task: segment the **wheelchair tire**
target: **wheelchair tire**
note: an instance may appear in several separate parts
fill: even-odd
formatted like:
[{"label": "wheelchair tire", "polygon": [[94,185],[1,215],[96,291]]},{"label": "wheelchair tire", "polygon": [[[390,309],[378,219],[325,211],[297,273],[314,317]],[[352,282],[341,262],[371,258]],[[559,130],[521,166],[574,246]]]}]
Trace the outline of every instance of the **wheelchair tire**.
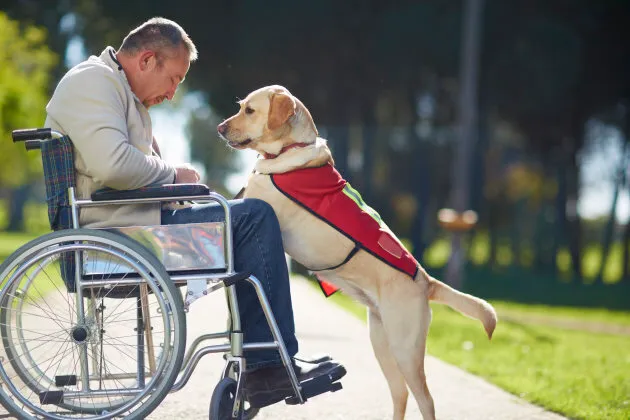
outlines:
[{"label": "wheelchair tire", "polygon": [[[0,327],[3,345],[9,364],[4,361],[0,367],[0,377],[5,384],[0,389],[0,403],[18,418],[91,418],[106,419],[121,416],[134,419],[144,418],[157,407],[170,390],[178,375],[185,351],[186,326],[181,294],[173,285],[166,270],[153,254],[136,241],[116,233],[87,229],[77,229],[50,233],[28,243],[19,249],[0,265]],[[118,268],[121,264],[127,269],[135,269],[124,284],[109,274],[103,274],[102,278],[113,277],[112,281],[92,295],[100,299],[100,322],[96,322],[98,315],[87,315],[83,309],[84,325],[74,321],[72,309],[67,311],[57,305],[84,307],[76,298],[76,293],[67,290],[60,274],[63,256],[78,251],[87,259],[90,254],[109,257],[108,263]],[[128,329],[131,325],[116,309],[122,309],[130,301],[134,303],[134,319],[140,327],[149,318],[164,330],[156,332],[159,339],[163,333],[163,343],[151,349],[159,351],[155,368],[142,382],[138,361],[146,357],[143,332],[122,336],[116,329],[122,326]],[[62,366],[66,359],[73,358],[84,347],[101,349],[84,364],[92,370],[88,374],[89,391],[79,390],[77,383],[84,385],[77,367],[83,360]],[[106,366],[105,354],[136,360],[136,372],[116,371],[122,364],[118,359]],[[68,349],[44,360],[41,348],[50,345],[51,353],[56,349]],[[133,295],[140,289],[138,277],[149,291],[142,306],[140,295]],[[112,299],[109,294],[126,289],[128,299]],[[129,337],[134,337],[139,344],[134,351],[130,350]],[[124,381],[134,377],[135,386],[126,387]],[[7,373],[8,364],[14,370],[12,374]],[[159,315],[152,319],[154,307]],[[26,321],[21,318],[29,316],[34,319]],[[105,301],[110,306],[106,313]],[[29,322],[26,329],[22,322]],[[49,335],[51,328],[57,331]]]},{"label": "wheelchair tire", "polygon": [[243,420],[243,404],[241,404],[240,412],[237,417],[232,417],[232,411],[235,400],[237,386],[237,382],[233,378],[226,377],[219,381],[213,392],[211,399],[209,411],[209,420]]},{"label": "wheelchair tire", "polygon": [[[242,420],[251,420],[256,417],[260,410],[259,408],[251,407],[245,398],[243,404],[243,409]],[[234,379],[232,380],[237,380],[239,373],[237,373],[235,369],[235,365],[229,366],[227,371],[228,373],[228,377]],[[231,327],[228,325],[228,329]]]},{"label": "wheelchair tire", "polygon": [[259,408],[249,407],[248,407],[243,410],[242,420],[250,420],[256,417],[260,410]]}]

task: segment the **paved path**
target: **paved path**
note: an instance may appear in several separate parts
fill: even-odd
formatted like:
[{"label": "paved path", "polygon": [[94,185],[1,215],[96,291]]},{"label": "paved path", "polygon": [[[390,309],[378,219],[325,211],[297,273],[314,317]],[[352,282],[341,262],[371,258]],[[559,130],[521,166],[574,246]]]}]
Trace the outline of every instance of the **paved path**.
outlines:
[{"label": "paved path", "polygon": [[[302,406],[288,406],[282,403],[263,409],[256,418],[261,420],[316,419],[371,420],[392,418],[389,391],[372,352],[365,324],[337,306],[328,302],[318,290],[310,286],[302,279],[295,279],[292,284],[294,309],[301,354],[307,355],[324,352],[330,354],[346,366],[348,373],[342,380],[344,390],[315,397]],[[564,418],[527,403],[472,375],[429,356],[426,362],[427,377],[435,402],[438,419],[477,420],[560,420]],[[149,416],[148,420],[203,420],[208,418],[209,401],[223,366],[223,359],[218,355],[209,355],[201,360],[187,385],[179,392],[170,394],[156,411]],[[217,292],[194,303],[188,316],[188,342],[203,333],[224,330],[227,312],[223,292]],[[406,419],[421,419],[419,412],[414,400],[410,399]],[[10,418],[0,406],[0,419]]]},{"label": "paved path", "polygon": [[[293,303],[301,354],[327,353],[344,363],[349,373],[341,380],[345,388],[338,392],[321,395],[310,400],[303,406],[288,406],[282,403],[263,409],[256,418],[263,420],[308,419],[371,420],[391,418],[391,406],[388,388],[371,350],[366,325],[337,306],[326,301],[320,292],[306,284],[303,279],[293,281]],[[560,420],[562,417],[527,403],[477,377],[429,356],[426,362],[426,367],[429,386],[434,397],[438,419],[477,420]],[[218,380],[223,363],[220,356],[210,355],[201,361],[185,388],[177,393],[170,394],[159,408],[150,416],[149,420],[196,419],[207,419],[209,402],[212,391]],[[203,332],[219,330],[225,326],[225,302],[220,291],[193,304],[188,318],[189,341]],[[406,419],[422,419],[414,401],[410,399]]]}]

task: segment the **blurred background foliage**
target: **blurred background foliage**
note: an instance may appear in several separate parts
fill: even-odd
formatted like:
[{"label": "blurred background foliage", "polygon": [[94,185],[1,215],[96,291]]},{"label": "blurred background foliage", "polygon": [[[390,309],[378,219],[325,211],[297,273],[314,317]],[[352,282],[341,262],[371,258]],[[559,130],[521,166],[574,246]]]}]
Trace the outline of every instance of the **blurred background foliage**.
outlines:
[{"label": "blurred background foliage", "polygon": [[[0,11],[0,136],[4,139],[10,138],[10,133],[14,128],[40,126],[45,112],[44,107],[48,100],[48,89],[52,81],[49,75],[51,70],[58,62],[56,54],[48,48],[45,29],[29,25],[21,26],[18,22],[11,20],[4,12]],[[16,211],[19,213],[25,204],[31,183],[41,178],[42,171],[41,160],[36,154],[27,153],[25,149],[16,147],[8,141],[1,141],[0,146],[0,187],[8,187],[6,195],[12,206],[13,219],[8,222],[16,224]]]},{"label": "blurred background foliage", "polygon": [[[164,16],[177,21],[187,30],[201,52],[172,108],[186,115],[186,134],[192,159],[205,167],[205,182],[228,194],[236,192],[228,184],[231,174],[250,171],[216,136],[216,124],[237,110],[235,101],[260,86],[277,83],[286,86],[309,107],[322,137],[328,138],[341,172],[409,245],[415,256],[439,276],[450,254],[449,233],[438,227],[436,211],[452,205],[454,153],[458,143],[457,127],[463,3],[458,0],[426,1],[332,1],[303,2],[236,0],[196,1],[137,0],[127,1],[62,0],[58,1],[2,0],[0,7],[12,21],[0,15],[0,130],[6,140],[11,129],[42,125],[46,98],[67,68],[71,51],[97,55],[107,44],[117,47],[129,30],[152,16]],[[629,140],[630,74],[629,2],[625,0],[485,0],[482,16],[478,94],[478,128],[467,181],[470,199],[467,207],[479,213],[479,223],[465,238],[467,260],[465,288],[493,297],[630,308]],[[42,195],[37,188],[24,188],[38,171],[35,161],[6,141],[0,143],[0,188],[7,204],[6,229],[21,230],[26,199]]]}]

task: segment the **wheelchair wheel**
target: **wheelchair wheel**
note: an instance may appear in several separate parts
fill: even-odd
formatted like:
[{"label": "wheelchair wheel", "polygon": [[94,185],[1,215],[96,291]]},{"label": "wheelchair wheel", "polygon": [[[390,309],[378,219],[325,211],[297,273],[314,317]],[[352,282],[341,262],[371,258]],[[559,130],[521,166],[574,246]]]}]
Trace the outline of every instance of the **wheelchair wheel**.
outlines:
[{"label": "wheelchair wheel", "polygon": [[[79,229],[52,233],[31,241],[11,255],[0,267],[0,327],[5,358],[0,366],[0,403],[18,418],[92,418],[105,419],[122,416],[137,419],[144,418],[155,409],[170,390],[177,377],[184,356],[186,328],[182,299],[161,263],[139,243],[115,233],[94,230]],[[82,275],[81,300],[68,281],[77,269]]]},{"label": "wheelchair wheel", "polygon": [[[242,420],[250,420],[256,417],[260,410],[259,408],[251,407],[245,398],[242,404]],[[228,366],[226,371],[227,377],[231,378],[236,381],[238,378],[239,373],[237,373],[236,365],[232,364]],[[228,329],[232,327],[228,326]]]},{"label": "wheelchair wheel", "polygon": [[236,396],[237,382],[233,379],[228,377],[220,380],[213,392],[211,399],[209,413],[209,420],[230,420],[232,419],[243,420],[243,407],[242,403],[239,413],[237,417],[232,416],[232,411]]},{"label": "wheelchair wheel", "polygon": [[[259,408],[249,407],[248,407],[244,409],[243,413],[242,420],[250,420],[254,418],[259,412]],[[245,405],[247,405],[247,402],[245,402]]]}]

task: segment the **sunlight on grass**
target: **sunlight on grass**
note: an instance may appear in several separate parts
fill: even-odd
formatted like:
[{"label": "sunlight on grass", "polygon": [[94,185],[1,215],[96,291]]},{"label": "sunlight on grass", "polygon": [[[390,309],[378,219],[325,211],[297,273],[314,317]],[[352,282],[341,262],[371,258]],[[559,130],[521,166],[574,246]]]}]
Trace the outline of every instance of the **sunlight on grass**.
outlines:
[{"label": "sunlight on grass", "polygon": [[[623,245],[619,242],[615,242],[611,247],[609,256],[607,261],[605,261],[605,267],[603,275],[603,281],[606,283],[615,283],[621,280],[623,273],[623,264],[621,263],[623,260]],[[602,256],[601,255],[602,251],[601,246],[598,251],[600,255],[599,259],[601,263]]]},{"label": "sunlight on grass", "polygon": [[556,256],[556,263],[558,268],[561,273],[569,273],[571,269],[571,257],[569,251],[566,249],[560,249]]},{"label": "sunlight on grass", "polygon": [[582,258],[581,263],[582,273],[586,279],[594,279],[597,275],[600,265],[601,261],[601,257],[600,246],[588,245],[590,246],[586,246],[582,253]]},{"label": "sunlight on grass", "polygon": [[469,254],[469,257],[474,265],[480,265],[485,264],[489,260],[490,256],[490,251],[489,240],[487,232],[479,232],[473,236],[473,237]]},{"label": "sunlight on grass", "polygon": [[492,341],[486,339],[480,324],[464,317],[450,309],[439,305],[433,305],[434,315],[428,342],[429,353],[481,376],[509,391],[530,401],[571,417],[594,419],[628,419],[630,415],[630,376],[626,374],[630,369],[630,336],[619,336],[590,333],[504,321],[500,322]]},{"label": "sunlight on grass", "polygon": [[35,234],[30,233],[14,232],[0,232],[0,261],[3,260],[20,247],[29,241],[39,236]]},{"label": "sunlight on grass", "polygon": [[451,244],[449,239],[441,238],[434,241],[425,251],[423,260],[427,266],[435,268],[444,266],[448,261],[450,255],[451,249]]},{"label": "sunlight on grass", "polygon": [[525,243],[522,246],[521,252],[519,257],[522,265],[526,267],[532,267],[534,260],[535,254],[533,246],[530,244]]},{"label": "sunlight on grass", "polygon": [[[24,227],[26,232],[40,235],[50,231],[46,204],[41,202],[30,201],[26,203],[24,211]],[[8,217],[6,201],[4,200],[0,200],[0,230],[6,227],[8,223]],[[4,232],[0,233],[0,234],[4,234]]]},{"label": "sunlight on grass", "polygon": [[499,265],[504,266],[509,266],[513,261],[513,257],[512,250],[506,245],[508,244],[503,244],[498,247],[497,252],[497,261]]},{"label": "sunlight on grass", "polygon": [[[548,409],[575,418],[627,420],[630,416],[630,354],[630,336],[598,334],[500,320],[492,341],[487,339],[480,323],[465,317],[445,306],[432,304],[433,318],[427,345],[430,354],[480,376],[516,395]],[[528,305],[496,302],[497,310],[560,317],[574,317],[582,320],[630,324],[630,312],[617,311],[613,312],[599,309],[555,308],[542,305]],[[366,321],[366,311],[364,307],[346,296],[338,293],[328,300],[342,306],[360,319]]]},{"label": "sunlight on grass", "polygon": [[[510,241],[505,238],[500,238],[496,251],[496,264],[502,267],[508,267],[516,263],[525,268],[534,266],[535,244],[524,242],[520,244],[519,255],[515,257]],[[491,256],[490,239],[487,231],[477,231],[471,237],[465,236],[465,240],[469,240],[468,251],[468,257],[471,263],[478,266],[487,264]],[[446,265],[449,259],[451,250],[451,237],[447,235],[436,239],[427,247],[422,261],[429,268],[440,268]],[[593,282],[599,273],[603,250],[601,244],[595,243],[583,247],[581,265],[584,278],[587,283]],[[614,284],[621,280],[623,273],[623,246],[621,242],[616,242],[611,245],[610,251],[603,274],[603,281],[608,284]],[[572,275],[572,261],[569,251],[566,247],[558,248],[556,256],[556,263],[561,280],[570,279]]]},{"label": "sunlight on grass", "polygon": [[565,307],[559,306],[522,304],[502,301],[490,301],[500,315],[502,313],[520,315],[526,315],[530,314],[542,317],[551,317],[564,319],[581,320],[594,323],[601,323],[625,325],[630,326],[630,311],[618,311],[606,309],[591,308]]}]

